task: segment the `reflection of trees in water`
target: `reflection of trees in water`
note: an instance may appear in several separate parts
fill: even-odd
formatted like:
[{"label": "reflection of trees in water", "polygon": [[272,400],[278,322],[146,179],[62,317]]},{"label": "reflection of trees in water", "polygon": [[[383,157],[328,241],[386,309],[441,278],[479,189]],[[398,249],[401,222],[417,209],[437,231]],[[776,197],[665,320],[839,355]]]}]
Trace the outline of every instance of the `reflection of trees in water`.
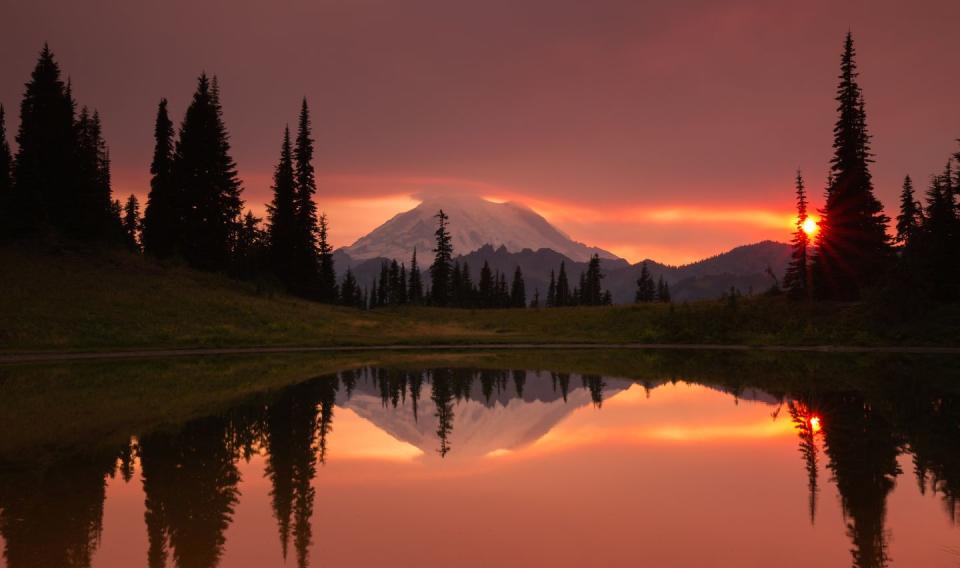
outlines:
[{"label": "reflection of trees in water", "polygon": [[[808,478],[808,505],[811,524],[815,523],[816,515],[817,496],[819,491],[818,482],[818,455],[817,438],[818,432],[814,420],[818,418],[808,405],[802,402],[790,401],[787,406],[792,421],[797,431],[800,442],[800,452],[803,458]],[[776,419],[776,412],[773,418]]]},{"label": "reflection of trees in water", "polygon": [[523,397],[523,393],[524,387],[526,383],[527,375],[526,371],[522,370],[513,370],[512,374],[516,395],[519,399]]},{"label": "reflection of trees in water", "polygon": [[[314,494],[311,482],[314,476],[318,449],[316,441],[319,424],[318,407],[315,400],[312,382],[285,390],[267,409],[265,421],[265,448],[267,452],[266,474],[273,486],[270,493],[274,515],[277,520],[283,557],[287,558],[290,535],[291,522],[295,524],[294,531],[298,555],[309,546],[310,534],[309,518],[312,511]],[[305,532],[306,536],[298,536]]]},{"label": "reflection of trees in water", "polygon": [[[333,430],[334,404],[341,385],[349,399],[364,382],[387,409],[399,409],[409,401],[416,421],[424,383],[428,384],[441,457],[452,451],[456,404],[482,395],[482,404],[492,406],[537,393],[526,371],[460,369],[390,370],[367,368],[319,378],[273,394],[257,396],[221,415],[191,421],[177,429],[143,434],[139,444],[108,452],[87,451],[29,469],[0,467],[0,531],[6,542],[5,558],[9,567],[88,566],[100,536],[107,474],[129,479],[139,457],[145,500],[149,566],[165,566],[169,560],[181,567],[214,567],[222,555],[224,540],[239,494],[237,461],[263,448],[271,487],[271,502],[285,558],[292,541],[299,567],[306,565],[314,536],[310,529],[316,498],[313,482],[327,455],[327,444]],[[896,457],[909,447],[919,488],[943,499],[949,517],[956,521],[960,499],[960,406],[958,397],[919,381],[880,382],[866,394],[854,392],[776,393],[774,399],[784,400],[796,430],[808,482],[810,519],[815,520],[822,455],[840,494],[855,568],[880,568],[889,564],[885,523],[886,501],[899,474]],[[601,407],[606,383],[601,375],[582,375],[580,382],[595,406]],[[550,373],[553,390],[568,399],[571,373]],[[736,383],[722,386],[736,397],[747,391]],[[815,414],[821,418],[819,433],[810,420]],[[643,385],[650,390],[656,383],[646,380]],[[472,388],[479,381],[479,393]]]},{"label": "reflection of trees in water", "polygon": [[592,375],[584,374],[582,376],[583,386],[589,390],[592,402],[598,408],[602,406],[603,398],[603,390],[606,385],[601,375]]},{"label": "reflection of trees in water", "polygon": [[555,392],[559,385],[563,400],[566,403],[568,399],[570,380],[570,373],[551,373],[552,384]]},{"label": "reflection of trees in water", "polygon": [[821,393],[819,397],[824,437],[825,452],[829,459],[827,466],[831,472],[840,494],[843,511],[847,519],[848,535],[852,540],[853,565],[857,568],[879,568],[887,566],[889,562],[887,547],[888,536],[885,529],[886,499],[894,487],[896,478],[901,472],[896,459],[902,448],[890,421],[882,415],[859,393]]},{"label": "reflection of trees in water", "polygon": [[104,450],[66,457],[50,464],[27,467],[0,463],[0,533],[5,541],[4,558],[9,568],[68,568],[89,566],[101,536],[107,475],[113,475],[119,458],[131,455],[130,445],[125,445],[119,452]]},{"label": "reflection of trees in water", "polygon": [[451,374],[450,369],[436,369],[431,372],[432,385],[431,398],[436,407],[435,416],[438,420],[436,433],[440,441],[439,453],[443,458],[450,450],[449,437],[452,432],[454,415],[453,406],[453,394]]},{"label": "reflection of trees in water", "polygon": [[139,441],[146,509],[145,515],[150,543],[148,557],[151,566],[165,566],[167,557],[167,548],[171,550],[175,565],[179,567],[212,567],[218,564],[225,541],[224,532],[230,524],[239,493],[237,487],[240,477],[236,464],[240,449],[230,433],[240,430],[239,425],[232,427],[226,417],[210,417],[190,422],[176,433],[160,432],[145,436]]},{"label": "reflection of trees in water", "polygon": [[960,398],[943,394],[931,389],[921,381],[912,381],[903,387],[905,391],[896,393],[897,420],[913,454],[914,473],[921,493],[931,492],[942,497],[945,510],[951,521],[956,524],[960,513]]}]

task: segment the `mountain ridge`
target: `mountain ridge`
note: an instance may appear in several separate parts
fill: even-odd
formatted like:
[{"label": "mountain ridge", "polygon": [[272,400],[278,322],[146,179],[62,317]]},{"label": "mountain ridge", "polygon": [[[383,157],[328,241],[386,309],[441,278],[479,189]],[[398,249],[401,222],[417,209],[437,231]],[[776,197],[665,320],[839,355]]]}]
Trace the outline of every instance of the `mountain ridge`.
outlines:
[{"label": "mountain ridge", "polygon": [[577,261],[587,261],[594,254],[610,260],[620,259],[616,255],[598,247],[592,247],[572,239],[526,205],[512,201],[497,203],[476,196],[463,195],[450,197],[429,197],[412,209],[399,213],[369,233],[343,249],[351,258],[364,260],[377,257],[407,259],[415,246],[419,250],[429,250],[433,248],[436,225],[435,215],[442,209],[449,219],[449,228],[454,251],[461,253],[474,251],[487,244],[497,247],[504,246],[511,252],[519,252],[526,248],[549,248]]},{"label": "mountain ridge", "polygon": [[524,275],[528,302],[539,292],[541,303],[545,301],[550,274],[564,262],[571,285],[576,282],[593,254],[599,254],[604,275],[603,287],[610,290],[615,304],[633,303],[637,280],[644,262],[655,281],[662,277],[670,286],[674,301],[713,299],[734,287],[743,293],[760,292],[774,284],[769,272],[781,278],[790,259],[790,245],[768,240],[740,246],[707,258],[681,265],[670,265],[647,259],[633,264],[604,250],[575,241],[527,206],[516,202],[495,203],[476,196],[428,197],[416,207],[398,214],[351,245],[334,251],[334,261],[340,271],[350,266],[361,287],[369,288],[380,273],[381,262],[396,260],[407,264],[415,247],[420,253],[420,267],[425,270],[429,264],[436,231],[436,213],[441,209],[450,216],[449,225],[456,261],[468,267],[475,280],[485,262],[511,279],[518,265]]}]

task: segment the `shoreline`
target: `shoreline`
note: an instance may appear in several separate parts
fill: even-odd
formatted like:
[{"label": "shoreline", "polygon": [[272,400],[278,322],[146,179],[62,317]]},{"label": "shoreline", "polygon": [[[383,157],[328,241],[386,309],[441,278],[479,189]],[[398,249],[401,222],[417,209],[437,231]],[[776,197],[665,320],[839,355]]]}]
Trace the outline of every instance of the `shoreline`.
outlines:
[{"label": "shoreline", "polygon": [[229,355],[253,355],[303,353],[333,353],[387,351],[473,351],[518,350],[655,350],[796,352],[861,354],[870,353],[946,355],[960,355],[960,347],[914,346],[789,345],[704,344],[659,343],[471,343],[467,344],[429,344],[423,345],[405,344],[324,346],[281,346],[159,349],[143,349],[108,351],[51,352],[47,351],[23,352],[0,352],[0,366],[27,363],[60,362],[95,360],[118,360]]}]

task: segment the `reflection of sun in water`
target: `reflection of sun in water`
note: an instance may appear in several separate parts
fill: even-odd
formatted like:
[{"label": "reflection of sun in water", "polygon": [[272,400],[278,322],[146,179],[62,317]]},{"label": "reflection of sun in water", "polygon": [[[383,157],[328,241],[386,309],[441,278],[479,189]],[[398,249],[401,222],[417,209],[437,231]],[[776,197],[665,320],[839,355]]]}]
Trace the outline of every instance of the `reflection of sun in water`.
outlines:
[{"label": "reflection of sun in water", "polygon": [[810,217],[808,217],[801,225],[802,230],[809,236],[813,236],[817,232],[819,228],[818,224],[816,220]]}]

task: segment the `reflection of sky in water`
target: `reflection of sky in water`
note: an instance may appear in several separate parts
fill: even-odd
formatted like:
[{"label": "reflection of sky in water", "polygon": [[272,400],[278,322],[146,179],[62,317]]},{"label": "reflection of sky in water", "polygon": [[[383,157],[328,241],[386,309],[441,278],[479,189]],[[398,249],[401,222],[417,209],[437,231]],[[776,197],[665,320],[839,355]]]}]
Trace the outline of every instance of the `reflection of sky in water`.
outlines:
[{"label": "reflection of sky in water", "polygon": [[[813,437],[818,454],[815,522],[811,523],[809,480],[798,432],[786,407],[768,395],[753,391],[732,395],[710,387],[683,383],[648,386],[604,376],[602,405],[597,405],[577,374],[571,376],[567,401],[552,387],[550,374],[527,373],[522,400],[510,382],[487,403],[475,383],[469,399],[452,400],[453,424],[447,458],[439,458],[436,408],[425,381],[415,419],[410,398],[385,403],[375,385],[359,379],[349,399],[341,387],[326,440],[326,464],[316,464],[309,558],[312,566],[679,566],[850,566],[854,516],[843,512],[835,472],[828,469],[823,435]],[[887,497],[884,530],[890,566],[921,567],[956,566],[959,534],[946,515],[941,495],[920,495],[909,454],[896,458],[903,472]],[[267,444],[260,444],[249,460],[239,459],[238,499],[226,531],[220,566],[283,566]],[[95,566],[143,566],[148,551],[141,463],[137,461],[133,479],[107,478],[103,531],[93,557]],[[851,507],[863,507],[870,497],[846,496]],[[822,421],[826,436],[832,433],[829,413]],[[292,543],[285,564],[296,566]]]}]

